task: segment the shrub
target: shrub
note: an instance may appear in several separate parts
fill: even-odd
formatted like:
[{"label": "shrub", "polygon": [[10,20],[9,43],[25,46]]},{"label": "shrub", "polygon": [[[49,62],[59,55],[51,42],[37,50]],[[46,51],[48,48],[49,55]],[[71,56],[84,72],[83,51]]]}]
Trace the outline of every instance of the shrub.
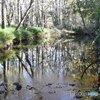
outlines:
[{"label": "shrub", "polygon": [[16,38],[16,39],[20,40],[21,39],[30,39],[32,35],[31,34],[31,33],[26,30],[21,29],[15,32],[14,33],[14,34]]},{"label": "shrub", "polygon": [[13,57],[15,53],[15,51],[11,50],[7,50],[2,53],[0,53],[0,61],[4,61]]},{"label": "shrub", "polygon": [[9,40],[13,40],[15,37],[11,30],[5,29],[7,30],[2,30],[1,28],[0,33],[0,41],[4,43]]},{"label": "shrub", "polygon": [[76,28],[78,29],[73,29],[73,31],[74,31],[78,34],[84,34],[83,29],[80,27]]},{"label": "shrub", "polygon": [[30,32],[26,30],[20,30],[22,39],[27,39],[28,41],[31,37],[32,39],[32,36]]},{"label": "shrub", "polygon": [[[15,29],[17,26],[16,24],[15,24],[10,26],[11,27]],[[9,27],[9,26],[8,26],[8,27]]]},{"label": "shrub", "polygon": [[100,46],[100,35],[97,35],[94,41],[93,41],[96,45]]},{"label": "shrub", "polygon": [[33,38],[35,41],[43,39],[42,38],[43,34],[40,34],[43,32],[42,28],[29,26],[28,28],[27,26],[27,31],[29,31],[33,37]]},{"label": "shrub", "polygon": [[17,40],[18,39],[19,40],[21,36],[21,32],[20,31],[16,31],[15,33],[14,31],[14,34]]},{"label": "shrub", "polygon": [[14,32],[14,34],[17,40],[21,40],[19,39],[24,40],[32,40],[34,36],[34,39],[38,39],[36,38],[40,39],[41,38],[41,34],[39,34],[43,32],[41,28],[36,27],[32,27],[30,26],[28,27],[26,28],[28,29],[24,29],[22,26],[18,31]]},{"label": "shrub", "polygon": [[34,27],[28,26],[30,27],[26,27],[28,28],[26,29],[34,35],[38,35],[44,31],[40,28],[38,27]]}]

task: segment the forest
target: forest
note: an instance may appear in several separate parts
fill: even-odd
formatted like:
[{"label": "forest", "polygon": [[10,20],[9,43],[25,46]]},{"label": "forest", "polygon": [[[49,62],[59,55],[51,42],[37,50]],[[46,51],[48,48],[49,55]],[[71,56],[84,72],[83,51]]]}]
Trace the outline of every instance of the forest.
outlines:
[{"label": "forest", "polygon": [[100,0],[0,0],[0,100],[100,100]]}]

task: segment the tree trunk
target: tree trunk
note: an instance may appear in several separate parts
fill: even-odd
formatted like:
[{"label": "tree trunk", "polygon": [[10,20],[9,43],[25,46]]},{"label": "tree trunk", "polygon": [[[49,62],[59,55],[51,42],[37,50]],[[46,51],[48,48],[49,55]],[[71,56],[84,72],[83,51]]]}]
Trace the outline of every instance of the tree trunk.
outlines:
[{"label": "tree trunk", "polygon": [[15,31],[17,31],[21,25],[22,24],[29,13],[33,3],[33,0],[31,0],[30,4],[24,15],[16,28]]},{"label": "tree trunk", "polygon": [[85,28],[86,28],[85,21],[83,17],[83,13],[82,15],[80,4],[78,0],[77,3],[77,4],[79,12],[81,16],[82,21]]},{"label": "tree trunk", "polygon": [[6,27],[6,12],[5,5],[5,1],[2,0],[1,10],[2,18],[2,29],[5,29]]},{"label": "tree trunk", "polygon": [[89,36],[93,37],[91,33],[89,33],[85,23],[85,20],[82,13],[80,4],[80,0],[77,0],[77,4],[79,13],[80,13],[83,25],[86,31]]},{"label": "tree trunk", "polygon": [[21,18],[20,13],[20,0],[17,0],[17,7],[18,19],[18,23],[19,23]]}]

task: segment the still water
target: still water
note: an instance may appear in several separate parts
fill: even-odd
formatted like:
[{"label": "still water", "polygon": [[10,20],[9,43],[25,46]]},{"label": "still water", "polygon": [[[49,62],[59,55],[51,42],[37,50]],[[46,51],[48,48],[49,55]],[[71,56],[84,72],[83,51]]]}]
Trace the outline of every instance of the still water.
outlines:
[{"label": "still water", "polygon": [[[13,49],[7,50],[0,52],[0,100],[100,100],[94,98],[98,98],[99,94],[97,91],[97,76],[98,68],[97,70],[98,63],[95,64],[87,70],[82,79],[81,78],[82,73],[83,73],[85,68],[94,61],[97,57],[96,53],[92,46],[92,43],[89,41],[88,43],[88,38],[83,41],[77,41],[77,39],[68,39],[70,40],[61,39],[48,42],[39,44],[40,45],[32,45],[14,46]],[[91,93],[93,94],[94,92],[94,95],[90,95]],[[17,82],[17,85],[13,85],[16,84]]]}]

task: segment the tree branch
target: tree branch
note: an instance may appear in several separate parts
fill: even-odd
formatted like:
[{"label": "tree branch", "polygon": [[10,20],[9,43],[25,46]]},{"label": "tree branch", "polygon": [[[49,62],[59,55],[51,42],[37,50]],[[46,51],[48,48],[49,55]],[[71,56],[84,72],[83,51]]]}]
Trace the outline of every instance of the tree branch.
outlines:
[{"label": "tree branch", "polygon": [[22,18],[22,19],[19,23],[15,30],[16,32],[18,30],[20,26],[23,22],[29,13],[34,1],[32,0],[30,2],[30,4],[23,17]]},{"label": "tree branch", "polygon": [[99,58],[98,60],[97,60],[93,62],[89,65],[87,66],[89,67],[86,67],[81,76],[81,80],[88,69],[90,67],[96,63],[98,63],[100,60]]}]

